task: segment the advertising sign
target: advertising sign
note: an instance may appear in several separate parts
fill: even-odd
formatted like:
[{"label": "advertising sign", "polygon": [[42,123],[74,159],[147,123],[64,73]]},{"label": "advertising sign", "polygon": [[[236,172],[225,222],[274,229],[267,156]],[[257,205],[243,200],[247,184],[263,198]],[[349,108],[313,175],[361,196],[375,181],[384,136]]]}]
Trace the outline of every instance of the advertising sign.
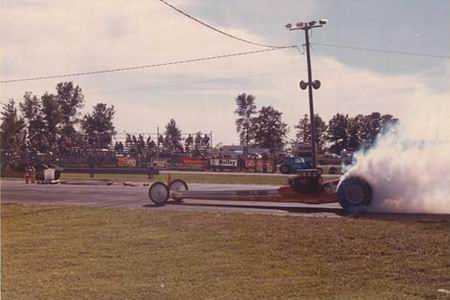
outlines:
[{"label": "advertising sign", "polygon": [[216,167],[231,168],[237,168],[238,166],[238,160],[236,159],[211,159],[211,161],[210,162],[212,167]]},{"label": "advertising sign", "polygon": [[128,158],[126,157],[118,157],[117,160],[117,166],[120,167],[128,167]]},{"label": "advertising sign", "polygon": [[188,158],[184,158],[182,162],[182,167],[183,169],[196,170],[203,170],[207,168],[207,160],[203,159],[196,159]]}]

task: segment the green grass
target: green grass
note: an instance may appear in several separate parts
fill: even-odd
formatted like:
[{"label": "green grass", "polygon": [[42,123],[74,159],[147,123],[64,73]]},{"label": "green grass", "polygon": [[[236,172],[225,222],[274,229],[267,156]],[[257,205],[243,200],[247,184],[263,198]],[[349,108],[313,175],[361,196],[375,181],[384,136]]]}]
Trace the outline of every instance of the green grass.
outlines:
[{"label": "green grass", "polygon": [[445,299],[445,295],[436,291],[441,288],[450,289],[450,222],[395,221],[343,218],[308,218],[233,214],[172,212],[153,210],[103,209],[97,208],[8,205],[2,205],[2,298],[7,299],[300,299]]},{"label": "green grass", "polygon": [[[190,183],[203,183],[226,184],[250,184],[273,185],[282,185],[287,184],[287,177],[283,176],[270,176],[244,175],[214,174],[195,174],[177,173],[175,170],[171,175],[172,179],[182,179]],[[149,181],[147,175],[133,174],[96,174],[93,179],[119,181]],[[63,173],[61,180],[87,180],[91,179],[88,174],[77,174]],[[167,181],[167,174],[163,174],[155,176],[155,180]]]}]

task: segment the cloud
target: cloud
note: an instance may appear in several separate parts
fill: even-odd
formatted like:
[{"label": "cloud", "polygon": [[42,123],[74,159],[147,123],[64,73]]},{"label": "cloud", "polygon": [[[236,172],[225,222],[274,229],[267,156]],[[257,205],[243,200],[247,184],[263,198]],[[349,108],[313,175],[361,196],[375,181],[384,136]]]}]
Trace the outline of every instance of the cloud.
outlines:
[{"label": "cloud", "polygon": [[[258,49],[224,37],[184,18],[156,1],[113,1],[80,1],[76,2],[56,1],[30,1],[23,4],[7,5],[5,10],[0,11],[0,30],[2,55],[1,78],[16,78],[36,75],[86,71],[131,65],[148,64]],[[170,118],[175,118],[185,133],[200,130],[206,132],[213,131],[215,142],[237,143],[234,122],[234,99],[240,91],[255,94],[259,106],[271,105],[283,112],[285,121],[292,127],[302,115],[308,112],[307,93],[298,89],[298,81],[306,77],[305,58],[293,49],[267,53],[192,64],[165,67],[133,72],[115,73],[69,79],[82,87],[86,98],[85,110],[89,110],[96,102],[102,101],[116,106],[116,126],[121,130],[155,132],[157,126],[164,127]],[[314,49],[313,56],[314,77],[322,81],[322,88],[315,92],[316,111],[326,118],[337,112],[354,114],[378,111],[404,116],[404,107],[415,101],[429,100],[438,97],[448,99],[448,89],[442,88],[439,94],[426,86],[430,73],[418,72],[411,75],[388,75],[356,66],[350,66],[338,61],[332,56],[317,55]],[[39,81],[3,85],[0,90],[2,101],[10,97],[19,98],[28,90],[40,95],[46,91],[53,92],[58,80]],[[267,42],[262,36],[241,27],[239,22],[231,22],[224,30],[251,40]],[[192,1],[173,2],[184,7],[191,7]],[[449,75],[448,66],[445,75]]]}]

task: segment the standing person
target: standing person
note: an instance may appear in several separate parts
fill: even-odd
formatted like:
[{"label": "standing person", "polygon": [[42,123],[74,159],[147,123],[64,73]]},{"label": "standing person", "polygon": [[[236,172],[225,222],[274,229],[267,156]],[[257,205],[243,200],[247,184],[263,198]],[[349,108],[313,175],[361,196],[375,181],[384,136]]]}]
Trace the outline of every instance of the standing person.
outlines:
[{"label": "standing person", "polygon": [[94,154],[91,152],[89,152],[87,160],[89,168],[90,176],[90,178],[94,178],[95,174],[96,160],[95,154]]},{"label": "standing person", "polygon": [[35,170],[32,164],[30,163],[28,163],[25,168],[25,183],[27,184],[31,183],[35,183]]},{"label": "standing person", "polygon": [[159,170],[157,165],[154,161],[149,168],[148,171],[148,177],[149,179],[153,179],[155,175],[158,175],[159,174]]}]

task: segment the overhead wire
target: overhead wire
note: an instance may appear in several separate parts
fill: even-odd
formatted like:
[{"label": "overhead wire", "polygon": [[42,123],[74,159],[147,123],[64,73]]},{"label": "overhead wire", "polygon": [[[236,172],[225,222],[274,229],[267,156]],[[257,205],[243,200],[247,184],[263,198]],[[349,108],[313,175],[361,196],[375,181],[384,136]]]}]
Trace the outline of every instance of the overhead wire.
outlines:
[{"label": "overhead wire", "polygon": [[[0,84],[5,84],[17,82],[31,81],[71,77],[75,77],[93,75],[108,73],[128,71],[160,67],[172,65],[185,64],[206,61],[238,56],[250,55],[260,53],[291,48],[295,48],[299,54],[304,55],[298,45],[279,46],[264,44],[241,38],[217,28],[199,19],[176,7],[165,0],[158,0],[163,4],[173,9],[179,13],[196,22],[216,32],[233,39],[253,45],[267,48],[267,49],[247,51],[221,55],[203,57],[191,59],[179,60],[163,63],[131,66],[92,71],[59,74],[28,77],[12,79],[0,80]],[[403,55],[435,58],[446,59],[450,59],[450,56],[439,55],[435,55],[420,53],[404,51],[388,50],[341,45],[326,43],[318,43],[314,42],[310,45],[347,49],[361,51]]]},{"label": "overhead wire", "polygon": [[394,50],[390,50],[371,48],[360,47],[344,45],[333,44],[325,43],[319,43],[313,42],[315,43],[310,43],[313,45],[327,47],[337,48],[348,49],[357,51],[361,51],[378,53],[395,54],[409,56],[425,57],[441,59],[450,59],[450,56],[442,55],[436,55],[421,53],[404,51]]},{"label": "overhead wire", "polygon": [[[164,0],[159,0],[160,2],[176,11],[181,14],[194,21],[216,32],[226,36],[233,39],[253,45],[269,48],[275,48],[296,47],[294,46],[278,46],[265,44],[248,40],[229,33],[215,27],[195,17],[183,10]],[[375,52],[381,53],[396,54],[404,55],[437,58],[450,59],[450,56],[440,55],[436,55],[420,53],[404,51],[394,50],[389,50],[369,48],[341,45],[326,43],[311,43],[312,46],[316,45],[320,46],[338,48],[348,49],[360,51]],[[312,30],[311,33],[312,36]]]},{"label": "overhead wire", "polygon": [[54,75],[48,75],[29,77],[12,79],[0,80],[0,84],[5,84],[18,82],[33,81],[41,80],[62,78],[71,77],[76,77],[101,74],[108,73],[129,71],[153,68],[175,65],[184,64],[214,60],[232,57],[251,55],[260,53],[271,52],[290,48],[294,48],[297,46],[288,46],[284,47],[265,49],[255,50],[219,55],[197,58],[173,61],[164,63],[150,64],[131,66],[100,70],[92,71],[69,73],[58,74]]},{"label": "overhead wire", "polygon": [[176,11],[177,12],[192,20],[193,21],[198,23],[218,33],[228,37],[248,44],[267,48],[281,48],[292,47],[292,45],[290,46],[271,45],[257,42],[242,38],[224,31],[205,22],[195,17],[183,10],[175,6],[164,0],[159,0],[160,2]]}]

